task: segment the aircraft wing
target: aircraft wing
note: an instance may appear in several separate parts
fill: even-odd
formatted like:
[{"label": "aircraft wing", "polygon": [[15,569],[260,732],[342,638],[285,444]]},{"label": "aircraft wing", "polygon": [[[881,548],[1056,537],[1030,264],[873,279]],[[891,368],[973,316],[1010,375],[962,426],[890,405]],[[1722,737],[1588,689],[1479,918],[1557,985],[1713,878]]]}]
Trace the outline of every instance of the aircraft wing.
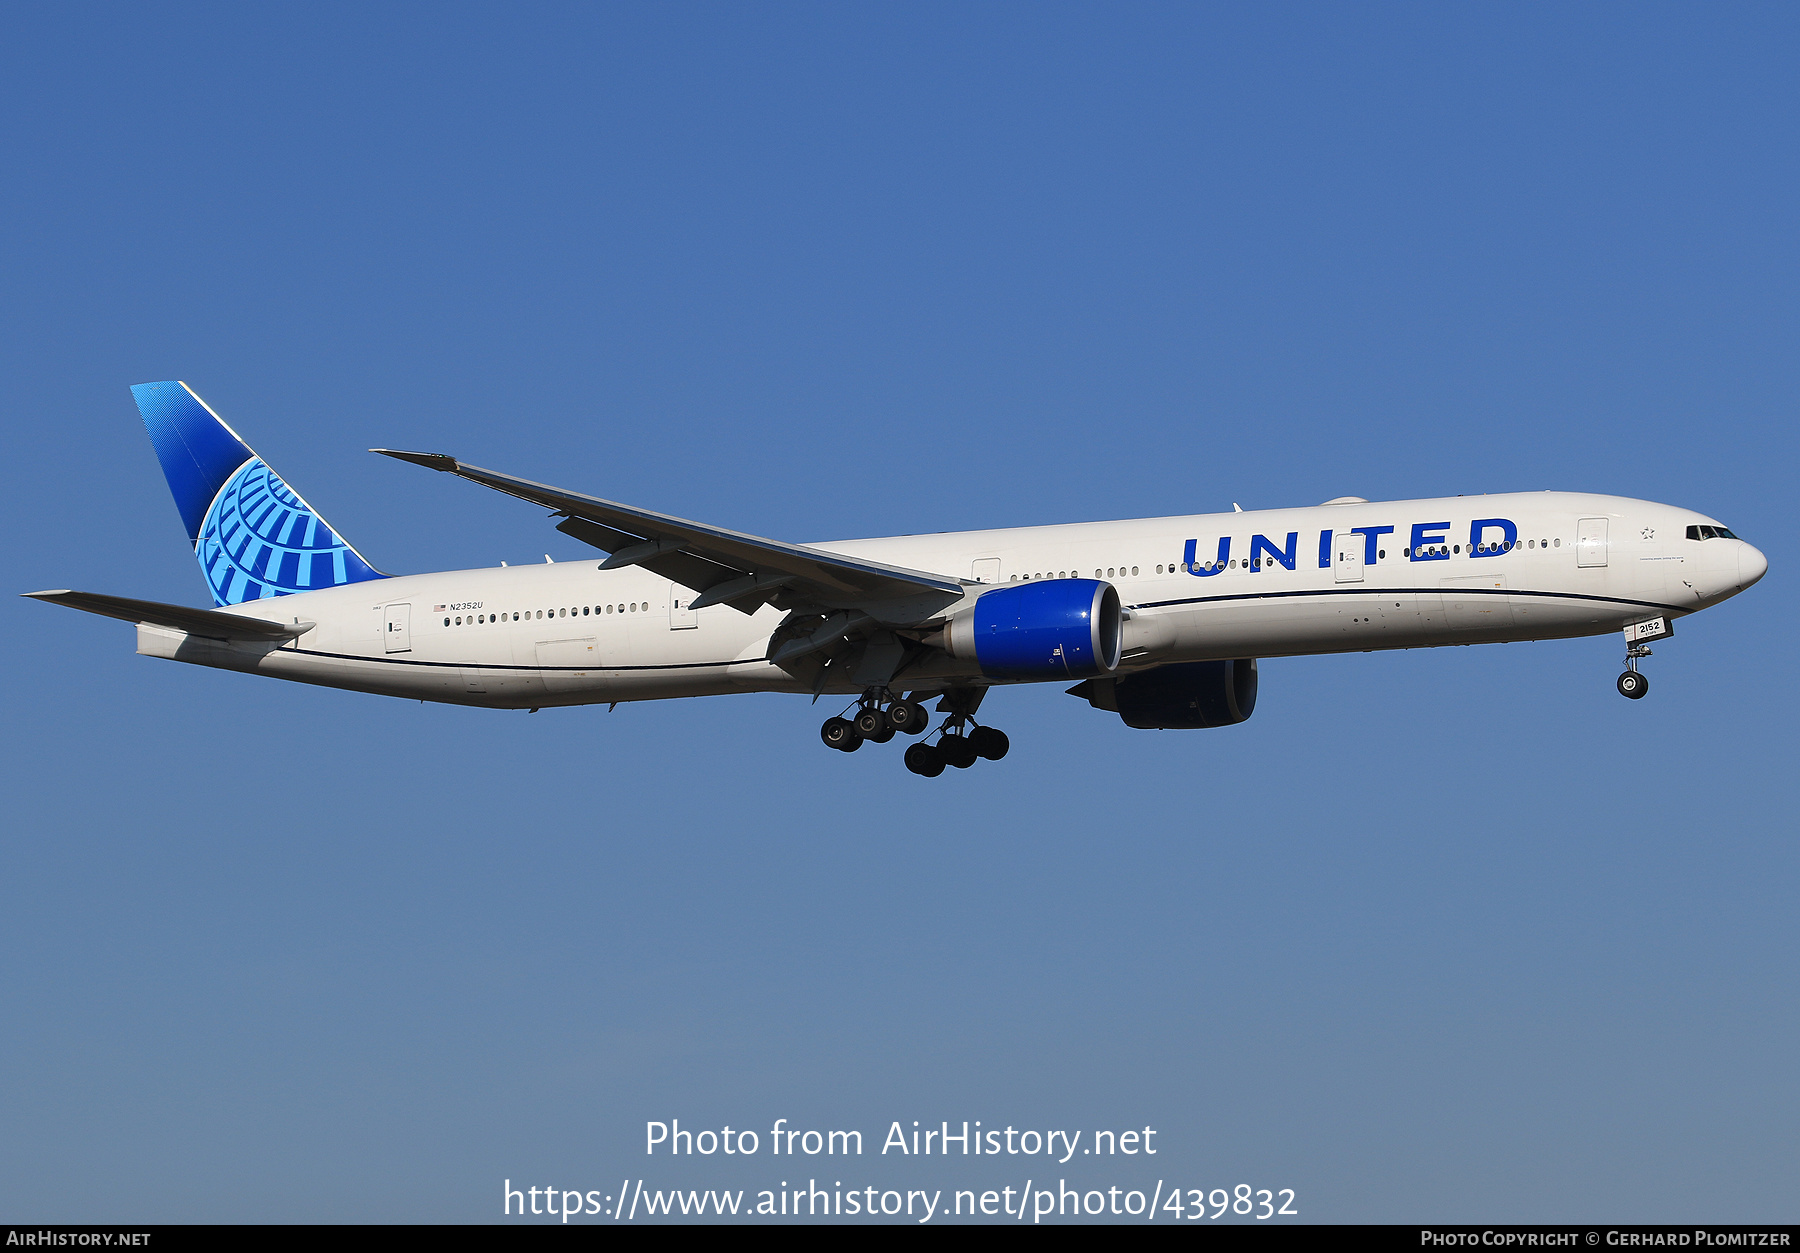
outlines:
[{"label": "aircraft wing", "polygon": [[448,455],[373,448],[380,454],[459,476],[550,509],[565,519],[557,529],[610,554],[602,570],[637,564],[698,593],[693,608],[722,603],[752,614],[767,600],[785,608],[865,609],[874,605],[919,602],[921,618],[962,596],[962,583],[954,578],[845,556],[806,546],[753,536],[573,492],[462,463]]},{"label": "aircraft wing", "polygon": [[297,637],[314,626],[313,622],[280,623],[239,614],[70,590],[49,590],[22,594],[28,597],[130,622],[158,626],[202,637],[224,640],[275,641]]}]

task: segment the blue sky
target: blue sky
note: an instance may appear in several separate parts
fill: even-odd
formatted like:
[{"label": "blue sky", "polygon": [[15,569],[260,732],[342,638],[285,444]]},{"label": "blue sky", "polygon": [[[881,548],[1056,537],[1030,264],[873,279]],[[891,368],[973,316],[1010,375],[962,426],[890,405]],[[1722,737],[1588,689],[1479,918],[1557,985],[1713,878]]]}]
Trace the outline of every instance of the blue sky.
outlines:
[{"label": "blue sky", "polygon": [[1795,1220],[1800,1117],[1792,668],[1781,650],[1797,608],[1785,559],[1796,470],[1796,15],[1790,6],[448,6],[21,9],[0,57],[0,357],[9,367],[3,495],[12,582],[204,604],[205,591],[126,388],[185,378],[377,565],[400,573],[581,554],[531,507],[363,451],[417,447],[721,525],[793,540],[1545,487],[1620,493],[1706,510],[1768,552],[1770,576],[1657,647],[1647,701],[1619,699],[1615,638],[1265,662],[1256,717],[1229,731],[1138,733],[1050,687],[1000,692],[982,712],[1013,737],[1007,760],[924,782],[885,752],[829,753],[804,701],[767,695],[533,715],[436,708],[137,659],[128,627],[13,598],[0,609],[13,663],[0,902],[0,1216],[10,1221],[497,1220],[502,1180],[611,1192],[619,1179],[756,1190],[796,1176],[774,1160],[645,1161],[643,1123],[860,1128],[870,1153],[809,1171],[860,1187],[1000,1187],[1052,1169],[1040,1161],[900,1162],[873,1149],[892,1120],[1051,1128],[1158,1127],[1157,1161],[1057,1168],[1074,1186],[1291,1187],[1314,1220]]}]

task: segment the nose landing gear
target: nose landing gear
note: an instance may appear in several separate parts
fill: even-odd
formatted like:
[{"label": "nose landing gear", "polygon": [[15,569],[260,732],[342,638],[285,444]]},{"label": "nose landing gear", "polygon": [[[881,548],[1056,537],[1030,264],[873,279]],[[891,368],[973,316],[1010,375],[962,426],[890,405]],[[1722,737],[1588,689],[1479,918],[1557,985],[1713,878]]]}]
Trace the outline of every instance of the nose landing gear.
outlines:
[{"label": "nose landing gear", "polygon": [[1653,654],[1646,641],[1653,639],[1666,639],[1672,635],[1672,622],[1667,616],[1630,624],[1623,629],[1627,647],[1624,672],[1617,679],[1617,691],[1629,699],[1640,699],[1647,694],[1649,685],[1646,677],[1638,671],[1638,661]]}]

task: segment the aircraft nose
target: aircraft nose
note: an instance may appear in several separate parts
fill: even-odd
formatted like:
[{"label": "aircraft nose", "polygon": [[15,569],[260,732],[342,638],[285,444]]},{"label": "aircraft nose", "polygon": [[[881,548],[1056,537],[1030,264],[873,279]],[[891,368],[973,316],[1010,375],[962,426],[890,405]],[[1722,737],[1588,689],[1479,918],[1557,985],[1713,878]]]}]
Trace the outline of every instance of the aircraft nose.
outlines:
[{"label": "aircraft nose", "polygon": [[1740,589],[1747,588],[1762,578],[1768,567],[1767,559],[1761,551],[1747,543],[1741,543],[1738,560],[1739,574],[1738,585]]}]

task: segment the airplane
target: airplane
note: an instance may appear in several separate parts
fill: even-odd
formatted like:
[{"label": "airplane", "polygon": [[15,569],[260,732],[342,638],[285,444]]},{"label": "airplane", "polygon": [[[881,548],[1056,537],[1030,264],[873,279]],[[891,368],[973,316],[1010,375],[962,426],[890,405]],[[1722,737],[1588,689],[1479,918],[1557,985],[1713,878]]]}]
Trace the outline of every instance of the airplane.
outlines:
[{"label": "airplane", "polygon": [[1068,692],[1140,729],[1207,729],[1241,723],[1255,710],[1260,658],[1625,634],[1626,655],[1617,691],[1638,700],[1649,688],[1638,664],[1682,617],[1721,602],[1760,580],[1767,558],[1713,518],[1678,507],[1615,496],[1548,491],[1382,502],[1347,496],[1309,507],[795,544],[749,535],[486,470],[445,454],[381,449],[373,452],[480,484],[549,510],[559,530],[605,558],[396,576],[378,571],[293,490],[183,381],[131,388],[216,606],[203,609],[63,589],[25,595],[136,624],[139,654],[338,688],[493,709],[531,709],[762,691],[853,698],[820,728],[825,745],[846,752],[908,734],[904,766],[925,778],[1007,755],[1008,737],[975,716],[994,686],[1074,681]]}]

